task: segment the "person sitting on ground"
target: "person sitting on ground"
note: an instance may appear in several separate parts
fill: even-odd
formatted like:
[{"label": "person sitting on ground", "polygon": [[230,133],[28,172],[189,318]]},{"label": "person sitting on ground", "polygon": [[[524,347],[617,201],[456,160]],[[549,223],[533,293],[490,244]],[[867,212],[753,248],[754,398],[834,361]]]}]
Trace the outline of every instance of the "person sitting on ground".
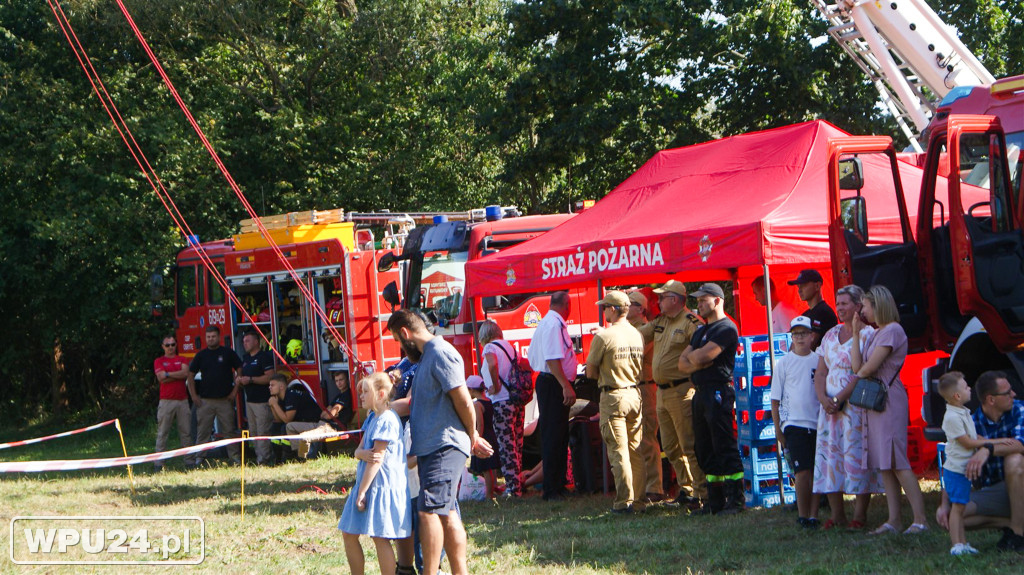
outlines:
[{"label": "person sitting on ground", "polygon": [[[970,502],[971,482],[966,476],[967,462],[976,449],[984,447],[989,439],[979,439],[969,410],[964,405],[971,399],[971,392],[961,372],[953,371],[945,374],[939,380],[938,390],[947,403],[942,425],[947,441],[945,451],[945,462],[942,470],[944,487],[951,503],[948,525],[952,545],[950,555],[978,554],[978,550],[966,542],[963,520],[965,506]],[[991,442],[1010,445],[1016,440],[1007,438]]]},{"label": "person sitting on ground", "polygon": [[[472,399],[476,413],[476,422],[477,434],[493,445],[497,444],[493,422],[495,411],[492,403],[484,394],[485,383],[482,377],[478,375],[471,375],[466,380],[466,385]],[[495,497],[495,470],[501,467],[498,450],[486,457],[471,456],[469,469],[473,473],[484,477],[485,485],[485,499],[489,500]]]},{"label": "person sitting on ground", "polygon": [[[969,501],[964,508],[964,529],[1002,528],[1003,534],[996,548],[1002,551],[1024,552],[1024,538],[1021,534],[1024,527],[1024,403],[1015,400],[1015,394],[1005,374],[998,371],[988,371],[978,377],[975,388],[981,407],[973,413],[973,421],[979,438],[985,438],[991,443],[986,443],[973,454],[966,464],[966,477],[979,486],[971,492]],[[942,503],[936,512],[936,520],[939,525],[949,529],[949,515],[951,510],[948,494],[943,490]],[[1005,438],[1013,440],[1005,444],[994,441]]]},{"label": "person sitting on ground", "polygon": [[810,351],[813,335],[811,321],[807,316],[796,316],[791,322],[792,348],[776,365],[771,384],[771,409],[777,437],[781,446],[789,452],[796,483],[796,491],[799,525],[806,528],[817,528],[819,524],[817,517],[819,498],[813,495],[813,475],[819,406],[814,385],[814,374],[818,364],[818,356]]},{"label": "person sitting on ground", "polygon": [[[275,420],[283,424],[287,435],[297,435],[318,427],[321,410],[308,387],[298,379],[289,383],[286,375],[278,373],[270,377],[270,396],[268,403],[271,407]],[[309,443],[298,440],[289,440],[291,451],[298,452],[301,446]],[[300,457],[305,457],[307,453],[299,453]]]}]

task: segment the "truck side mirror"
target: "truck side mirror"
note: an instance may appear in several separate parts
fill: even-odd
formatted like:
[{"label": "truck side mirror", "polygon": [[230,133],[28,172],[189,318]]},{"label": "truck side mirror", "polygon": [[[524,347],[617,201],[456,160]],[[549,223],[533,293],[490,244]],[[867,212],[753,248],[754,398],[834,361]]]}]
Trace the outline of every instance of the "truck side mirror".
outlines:
[{"label": "truck side mirror", "polygon": [[868,226],[866,212],[866,204],[864,196],[858,196],[842,199],[840,203],[841,211],[841,217],[844,228],[854,234],[863,244],[867,244],[868,238]]},{"label": "truck side mirror", "polygon": [[393,252],[388,252],[381,256],[381,257],[377,264],[377,271],[381,273],[386,272],[392,269],[399,259]]},{"label": "truck side mirror", "polygon": [[400,295],[395,281],[392,281],[385,286],[381,294],[383,299],[393,308],[397,307],[400,303]]},{"label": "truck side mirror", "polygon": [[862,189],[864,184],[862,173],[863,175],[862,163],[859,157],[852,157],[846,159],[840,160],[838,167],[839,171],[839,186],[841,190],[858,190]]},{"label": "truck side mirror", "polygon": [[164,298],[164,282],[163,275],[158,271],[154,271],[150,276],[150,298],[153,303],[161,302]]}]

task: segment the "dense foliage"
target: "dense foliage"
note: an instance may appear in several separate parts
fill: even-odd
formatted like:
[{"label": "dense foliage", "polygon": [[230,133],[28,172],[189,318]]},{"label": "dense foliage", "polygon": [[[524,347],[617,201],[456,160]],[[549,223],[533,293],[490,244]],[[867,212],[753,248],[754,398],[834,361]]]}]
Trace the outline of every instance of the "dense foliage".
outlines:
[{"label": "dense foliage", "polygon": [[[491,203],[518,204],[530,212],[561,210],[575,200],[601,197],[659,149],[815,118],[825,118],[853,132],[893,133],[892,123],[874,105],[876,93],[831,42],[814,42],[826,29],[811,4],[796,0],[688,0],[580,1],[522,0],[131,0],[126,3],[198,120],[257,210],[265,214],[307,209],[459,209]],[[63,416],[93,409],[125,413],[149,410],[154,394],[150,365],[166,323],[150,318],[149,275],[165,273],[182,241],[101,108],[44,0],[0,0],[0,206],[0,309],[8,327],[0,333],[0,372],[6,389],[0,411],[17,421],[43,414]],[[204,240],[228,236],[244,213],[171,99],[113,1],[65,0],[63,6],[138,141],[194,229]],[[935,6],[997,75],[1020,71],[1024,47],[1021,3],[1006,0],[940,1]]]}]

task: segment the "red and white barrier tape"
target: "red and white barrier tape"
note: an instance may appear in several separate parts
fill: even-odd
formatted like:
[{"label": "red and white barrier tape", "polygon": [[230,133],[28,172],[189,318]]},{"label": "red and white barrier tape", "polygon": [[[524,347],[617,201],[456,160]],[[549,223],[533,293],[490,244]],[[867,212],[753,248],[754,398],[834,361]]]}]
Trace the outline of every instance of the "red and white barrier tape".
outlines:
[{"label": "red and white barrier tape", "polygon": [[319,441],[333,438],[346,439],[353,435],[360,434],[361,430],[348,431],[314,435],[264,436],[225,439],[170,451],[134,456],[97,459],[61,460],[17,462],[0,462],[0,473],[62,471],[116,467],[146,463],[188,455],[248,441],[267,440],[296,440]]},{"label": "red and white barrier tape", "polygon": [[20,446],[37,443],[58,438],[86,432],[105,426],[114,424],[117,420],[115,419],[96,424],[91,426],[75,430],[60,433],[43,437],[0,444],[0,450]]}]

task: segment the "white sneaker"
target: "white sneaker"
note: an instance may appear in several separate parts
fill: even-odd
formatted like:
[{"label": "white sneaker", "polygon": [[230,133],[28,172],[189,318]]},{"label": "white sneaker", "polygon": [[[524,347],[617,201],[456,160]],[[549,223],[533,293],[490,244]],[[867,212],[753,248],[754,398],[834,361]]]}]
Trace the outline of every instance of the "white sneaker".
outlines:
[{"label": "white sneaker", "polygon": [[966,543],[957,543],[951,548],[950,553],[953,556],[958,556],[978,554],[978,550],[972,547]]}]

